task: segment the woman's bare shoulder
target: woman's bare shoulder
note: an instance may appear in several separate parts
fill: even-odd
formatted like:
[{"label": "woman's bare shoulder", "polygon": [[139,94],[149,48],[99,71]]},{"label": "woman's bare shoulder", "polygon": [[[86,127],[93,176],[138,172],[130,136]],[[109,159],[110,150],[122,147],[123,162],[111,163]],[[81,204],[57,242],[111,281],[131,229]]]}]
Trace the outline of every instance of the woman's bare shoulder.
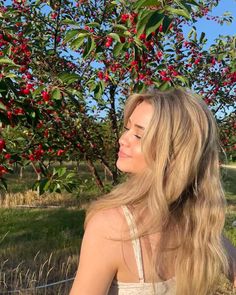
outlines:
[{"label": "woman's bare shoulder", "polygon": [[86,231],[90,231],[90,230],[94,232],[95,230],[103,233],[105,235],[110,237],[108,238],[117,239],[121,239],[121,233],[126,230],[127,230],[124,216],[123,211],[121,207],[117,207],[115,208],[103,209],[96,212],[95,212],[89,220],[86,226]]}]

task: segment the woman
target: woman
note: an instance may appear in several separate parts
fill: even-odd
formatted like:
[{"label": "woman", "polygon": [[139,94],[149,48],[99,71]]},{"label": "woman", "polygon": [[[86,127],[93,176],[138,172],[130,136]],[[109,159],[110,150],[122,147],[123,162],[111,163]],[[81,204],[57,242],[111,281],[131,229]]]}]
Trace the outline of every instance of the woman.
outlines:
[{"label": "woman", "polygon": [[[118,169],[129,174],[125,183],[119,185],[103,198],[93,203],[88,212],[85,223],[85,232],[82,244],[79,268],[70,295],[125,295],[140,294],[144,295],[155,294],[200,295],[213,294],[220,272],[228,273],[228,263],[221,235],[225,218],[225,200],[220,181],[219,169],[217,132],[214,119],[204,102],[189,91],[174,89],[167,92],[152,90],[146,93],[131,95],[126,102],[124,116],[124,131],[119,141],[120,148],[117,163]],[[232,246],[226,240],[227,248]]]}]

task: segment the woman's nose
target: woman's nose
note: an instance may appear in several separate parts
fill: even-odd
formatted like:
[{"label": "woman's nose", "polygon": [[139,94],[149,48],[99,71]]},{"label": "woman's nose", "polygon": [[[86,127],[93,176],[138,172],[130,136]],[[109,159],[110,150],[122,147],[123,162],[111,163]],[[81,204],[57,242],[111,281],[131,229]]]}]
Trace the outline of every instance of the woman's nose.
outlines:
[{"label": "woman's nose", "polygon": [[119,143],[121,146],[124,145],[122,146],[127,145],[129,144],[129,138],[128,131],[126,131],[120,136],[119,141]]}]

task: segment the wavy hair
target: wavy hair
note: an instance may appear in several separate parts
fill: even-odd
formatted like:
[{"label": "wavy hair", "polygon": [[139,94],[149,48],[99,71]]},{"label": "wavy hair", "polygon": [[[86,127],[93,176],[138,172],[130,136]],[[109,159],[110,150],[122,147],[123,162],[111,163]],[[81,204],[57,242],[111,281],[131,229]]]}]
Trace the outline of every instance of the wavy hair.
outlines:
[{"label": "wavy hair", "polygon": [[153,89],[141,94],[132,94],[127,100],[124,112],[124,124],[126,124],[135,107],[143,101],[150,103],[155,109],[150,123],[142,139],[142,150],[149,168],[139,174],[129,175],[126,181],[116,187],[109,193],[92,204],[87,213],[85,225],[92,215],[99,210],[125,205],[134,208],[134,212],[145,212],[145,220],[134,215],[138,229],[138,238],[156,232],[161,233],[161,239],[152,258],[153,282],[158,276],[165,280],[164,270],[170,269],[169,261],[174,262],[177,295],[204,295],[213,294],[217,285],[217,281],[221,272],[228,273],[228,264],[222,241],[222,234],[225,218],[225,200],[220,179],[218,152],[219,147],[217,130],[214,118],[202,99],[194,94],[189,90],[179,88],[163,92]]}]

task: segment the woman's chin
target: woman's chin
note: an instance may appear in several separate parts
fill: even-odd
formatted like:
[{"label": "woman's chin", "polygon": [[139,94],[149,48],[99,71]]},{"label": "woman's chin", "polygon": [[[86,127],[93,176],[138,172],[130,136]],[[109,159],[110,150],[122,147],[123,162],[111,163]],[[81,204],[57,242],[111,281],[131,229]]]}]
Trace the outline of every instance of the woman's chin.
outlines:
[{"label": "woman's chin", "polygon": [[119,157],[116,163],[116,166],[118,169],[119,170],[122,172],[130,172],[128,167],[123,162],[122,164],[122,160],[119,160]]}]

